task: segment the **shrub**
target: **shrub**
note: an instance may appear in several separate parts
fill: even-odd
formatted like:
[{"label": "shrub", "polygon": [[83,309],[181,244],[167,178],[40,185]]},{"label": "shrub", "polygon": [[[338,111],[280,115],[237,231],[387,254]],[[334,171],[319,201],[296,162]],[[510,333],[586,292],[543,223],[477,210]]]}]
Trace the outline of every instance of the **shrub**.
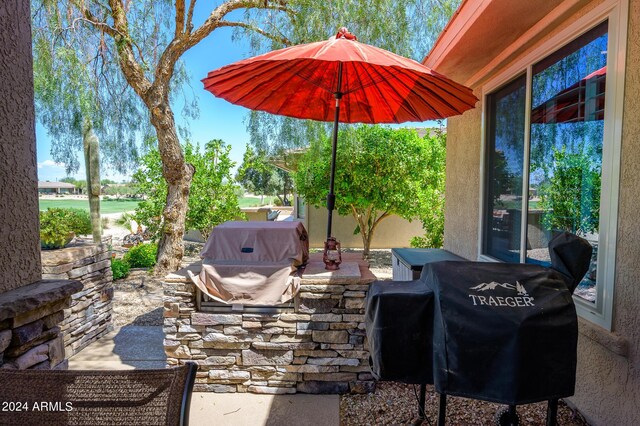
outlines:
[{"label": "shrub", "polygon": [[147,268],[152,267],[156,264],[157,248],[157,244],[151,243],[144,243],[133,247],[125,254],[123,259],[133,268]]},{"label": "shrub", "polygon": [[53,249],[62,248],[68,244],[73,238],[75,234],[86,234],[91,233],[91,222],[89,213],[83,210],[76,209],[50,208],[48,210],[40,213],[40,231],[41,247],[44,249]]},{"label": "shrub", "polygon": [[88,211],[80,209],[74,209],[70,208],[68,209],[64,209],[68,211],[67,219],[69,222],[74,232],[78,235],[84,235],[92,233],[92,228],[90,215]]},{"label": "shrub", "polygon": [[61,248],[68,244],[73,237],[73,231],[69,223],[65,220],[66,216],[64,209],[51,208],[44,212],[40,212],[40,233],[41,247],[44,249],[54,249]]},{"label": "shrub", "polygon": [[128,276],[130,270],[130,266],[127,262],[122,259],[112,259],[111,264],[111,268],[113,276],[113,280],[116,280],[124,278]]},{"label": "shrub", "polygon": [[132,235],[134,232],[131,221],[134,220],[134,216],[130,213],[124,212],[121,216],[120,218],[116,219],[116,223],[121,226],[128,230]]}]

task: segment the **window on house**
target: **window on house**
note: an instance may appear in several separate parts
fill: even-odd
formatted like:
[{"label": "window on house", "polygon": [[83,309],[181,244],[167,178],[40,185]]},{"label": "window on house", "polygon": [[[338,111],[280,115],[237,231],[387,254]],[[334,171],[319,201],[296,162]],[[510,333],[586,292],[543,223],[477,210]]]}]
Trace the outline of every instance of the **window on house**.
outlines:
[{"label": "window on house", "polygon": [[524,75],[492,94],[487,99],[489,126],[490,131],[487,137],[487,192],[486,196],[484,252],[497,259],[509,262],[520,262],[521,241],[523,178],[525,98],[526,79]]},{"label": "window on house", "polygon": [[592,244],[594,251],[591,267],[575,294],[592,303],[596,302],[596,285],[603,140],[607,39],[607,25],[604,23],[532,67],[532,104],[530,133],[529,186],[530,197],[527,218],[527,262],[549,265],[549,255],[546,246],[550,238],[559,231],[568,231],[584,237]]},{"label": "window on house", "polygon": [[605,84],[607,69],[608,24],[604,22],[553,53],[527,68],[527,73],[488,95],[486,99],[487,123],[485,168],[484,227],[482,246],[483,255],[506,262],[522,262],[549,265],[548,242],[558,232],[567,231],[580,235],[592,244],[594,251],[590,269],[575,293],[585,304],[597,305],[601,286],[598,280],[598,260],[603,254],[599,248],[600,236],[601,188],[605,126]]}]

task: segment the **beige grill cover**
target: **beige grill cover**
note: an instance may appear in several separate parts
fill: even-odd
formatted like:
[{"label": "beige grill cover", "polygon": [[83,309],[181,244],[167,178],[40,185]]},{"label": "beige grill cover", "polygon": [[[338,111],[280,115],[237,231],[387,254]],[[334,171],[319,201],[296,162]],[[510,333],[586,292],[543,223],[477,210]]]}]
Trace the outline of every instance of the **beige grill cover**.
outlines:
[{"label": "beige grill cover", "polygon": [[195,284],[206,294],[216,300],[230,304],[257,305],[271,305],[286,302],[296,295],[299,289],[300,277],[295,275],[298,267],[308,262],[308,236],[302,222],[226,222],[214,228],[200,255],[203,259],[203,266],[199,276],[190,275]]}]

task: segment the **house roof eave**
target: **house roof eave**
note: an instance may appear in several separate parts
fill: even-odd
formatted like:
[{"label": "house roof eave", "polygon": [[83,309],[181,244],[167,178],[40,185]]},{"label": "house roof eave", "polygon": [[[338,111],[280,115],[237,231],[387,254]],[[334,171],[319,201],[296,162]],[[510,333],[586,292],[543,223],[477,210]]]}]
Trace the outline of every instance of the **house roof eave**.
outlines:
[{"label": "house roof eave", "polygon": [[562,19],[564,19],[592,0],[547,0],[543,2],[514,2],[510,0],[464,0],[437,40],[432,49],[422,62],[428,66],[467,86],[474,87],[481,79],[542,37]]}]

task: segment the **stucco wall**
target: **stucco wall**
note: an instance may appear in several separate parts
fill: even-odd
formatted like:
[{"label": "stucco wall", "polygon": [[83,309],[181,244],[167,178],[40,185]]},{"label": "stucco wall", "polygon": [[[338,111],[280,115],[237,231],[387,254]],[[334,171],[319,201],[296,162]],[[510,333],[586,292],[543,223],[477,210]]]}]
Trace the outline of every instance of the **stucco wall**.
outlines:
[{"label": "stucco wall", "polygon": [[481,119],[482,102],[478,102],[475,109],[466,112],[461,116],[449,118],[447,122],[446,182],[445,191],[445,229],[444,248],[468,259],[475,260],[478,254],[477,246],[480,187]]},{"label": "stucco wall", "polygon": [[0,86],[0,293],[32,283],[41,278],[41,271],[39,247],[37,179],[33,92],[30,17],[30,2],[26,0],[5,0],[0,3]]},{"label": "stucco wall", "polygon": [[[640,0],[630,0],[625,90],[620,181],[613,328],[611,332],[600,328],[584,320],[580,320],[576,393],[569,401],[578,408],[592,426],[640,424],[640,327],[638,311],[640,303],[640,219],[637,206],[640,199],[640,119],[640,26]],[[447,171],[445,219],[445,248],[473,260],[477,255],[477,240],[479,221],[479,181],[481,125],[481,101],[476,109],[448,120]],[[507,61],[507,65],[534,49],[601,2],[594,0],[553,28],[545,28],[545,35],[536,42],[519,51]],[[484,82],[491,78],[490,74],[479,81]]]},{"label": "stucco wall", "polygon": [[628,352],[625,357],[614,353],[606,342],[600,343],[585,335],[583,327],[579,343],[578,376],[576,394],[571,400],[593,425],[640,425],[640,316],[638,312],[640,301],[640,220],[638,212],[638,201],[640,197],[640,123],[640,44],[640,0],[631,0],[629,4],[629,18],[624,108],[620,174],[619,204],[614,305],[613,334],[601,329],[594,337],[619,337],[628,343]]},{"label": "stucco wall", "polygon": [[[379,224],[374,233],[370,248],[375,249],[402,247],[409,247],[410,239],[415,236],[423,235],[422,223],[417,219],[411,222],[394,215],[385,219]],[[309,234],[310,247],[323,247],[326,238],[327,222],[327,210],[307,206],[305,215],[304,224]],[[332,233],[340,242],[342,248],[363,248],[362,238],[360,234],[354,235],[353,232],[357,225],[352,216],[340,216],[334,210],[332,226]]]}]

